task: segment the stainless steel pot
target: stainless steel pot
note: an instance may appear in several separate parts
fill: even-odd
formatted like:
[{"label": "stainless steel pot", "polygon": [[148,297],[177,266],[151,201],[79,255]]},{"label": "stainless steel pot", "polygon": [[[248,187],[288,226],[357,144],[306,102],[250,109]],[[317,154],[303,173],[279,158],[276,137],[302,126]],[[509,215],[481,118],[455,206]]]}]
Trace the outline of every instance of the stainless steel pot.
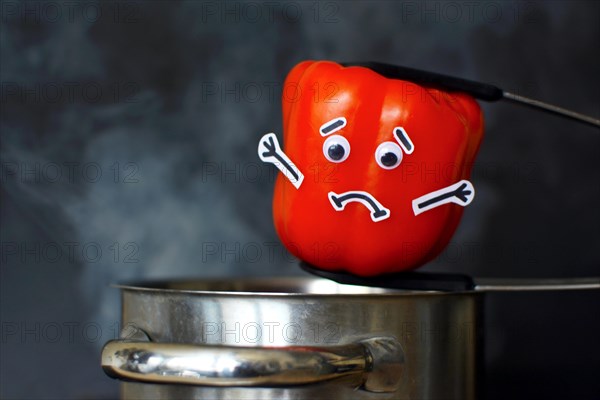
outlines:
[{"label": "stainless steel pot", "polygon": [[143,286],[121,286],[123,303],[122,320],[124,328],[120,339],[106,343],[102,356],[102,365],[108,375],[129,381],[122,384],[122,398],[127,399],[439,399],[476,399],[481,339],[480,320],[481,293],[413,292],[343,285],[328,280],[291,278],[276,279],[187,282]]}]

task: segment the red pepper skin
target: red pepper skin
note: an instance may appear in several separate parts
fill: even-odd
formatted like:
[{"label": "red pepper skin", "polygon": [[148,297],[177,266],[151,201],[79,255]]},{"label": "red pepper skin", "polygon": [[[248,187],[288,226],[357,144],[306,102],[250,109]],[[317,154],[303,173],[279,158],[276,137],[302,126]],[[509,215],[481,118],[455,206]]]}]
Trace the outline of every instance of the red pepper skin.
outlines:
[{"label": "red pepper skin", "polygon": [[[328,61],[306,61],[297,65],[286,78],[282,99],[284,136],[283,150],[306,177],[298,190],[280,173],[276,181],[273,200],[273,214],[276,231],[286,248],[297,257],[323,270],[348,272],[360,276],[372,276],[414,269],[433,259],[445,248],[457,227],[464,208],[456,204],[445,204],[417,215],[413,212],[412,200],[468,178],[483,136],[483,115],[477,102],[468,95],[427,89],[410,82],[385,78],[364,67],[344,67]],[[384,141],[398,142],[393,137],[394,127],[404,127],[415,147],[411,154],[404,153],[399,167],[389,170],[381,168],[375,160],[376,149]],[[322,124],[339,117],[346,117],[347,125],[336,133],[347,139],[351,147],[350,154],[344,162],[332,163],[324,157],[323,144],[326,139],[319,131]],[[349,191],[366,191],[390,211],[389,218],[375,223],[371,218],[371,209],[358,202],[347,203],[343,211],[335,210],[328,197],[330,191],[338,193]]]}]

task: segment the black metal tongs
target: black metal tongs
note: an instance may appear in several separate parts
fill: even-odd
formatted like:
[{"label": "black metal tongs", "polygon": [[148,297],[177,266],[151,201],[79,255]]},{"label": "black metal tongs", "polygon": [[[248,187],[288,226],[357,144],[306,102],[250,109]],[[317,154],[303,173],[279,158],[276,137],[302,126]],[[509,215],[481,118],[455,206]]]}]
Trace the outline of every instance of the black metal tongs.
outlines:
[{"label": "black metal tongs", "polygon": [[[580,278],[540,279],[479,279],[461,274],[419,272],[404,272],[392,273],[371,277],[361,277],[348,273],[327,271],[316,268],[304,262],[300,262],[301,268],[312,274],[344,284],[406,290],[459,292],[468,291],[493,292],[516,291],[578,290],[593,289],[600,289],[600,277]],[[358,66],[367,68],[389,79],[400,79],[431,87],[449,91],[464,92],[480,100],[492,102],[506,100],[588,124],[600,128],[600,119],[595,118],[550,104],[508,92],[492,85],[436,73],[405,67],[376,62],[339,63],[346,67]]]},{"label": "black metal tongs", "polygon": [[477,99],[490,102],[505,100],[548,112],[567,118],[585,123],[596,127],[600,127],[600,119],[595,118],[554,105],[537,100],[515,94],[501,89],[493,85],[422,70],[376,62],[349,62],[340,64],[346,67],[357,66],[367,68],[389,79],[398,79],[410,81],[419,84],[450,91],[463,92],[468,94]]},{"label": "black metal tongs", "polygon": [[341,284],[401,290],[420,291],[466,292],[470,291],[483,292],[509,292],[534,291],[583,290],[600,289],[600,277],[541,279],[489,278],[475,278],[462,274],[423,272],[412,271],[391,273],[370,277],[363,277],[344,272],[335,272],[318,269],[304,262],[300,262],[300,267],[307,272],[322,278],[329,279]]}]

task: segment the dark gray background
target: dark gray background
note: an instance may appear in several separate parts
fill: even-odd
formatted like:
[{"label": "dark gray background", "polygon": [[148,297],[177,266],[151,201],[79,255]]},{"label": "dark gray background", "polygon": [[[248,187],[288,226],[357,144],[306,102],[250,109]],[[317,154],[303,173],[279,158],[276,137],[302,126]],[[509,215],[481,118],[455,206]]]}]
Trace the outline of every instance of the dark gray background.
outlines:
[{"label": "dark gray background", "polygon": [[[280,91],[285,74],[304,59],[372,60],[404,64],[486,82],[600,117],[600,4],[594,1],[430,2],[387,1],[231,3],[226,8],[218,2],[28,2],[2,1],[0,74],[2,82],[1,146],[2,322],[0,394],[3,398],[109,398],[117,395],[117,383],[105,377],[98,364],[101,344],[117,335],[119,314],[118,293],[109,283],[133,279],[235,276],[304,275],[277,242],[270,215],[273,169],[259,165],[255,152],[258,137],[271,130],[281,134]],[[424,270],[461,272],[483,277],[561,277],[598,275],[600,239],[599,130],[507,104],[483,104],[488,128],[472,179],[478,191],[447,251]],[[594,372],[600,370],[597,292],[489,295],[486,310],[486,392],[489,398],[598,398],[600,385]]]}]

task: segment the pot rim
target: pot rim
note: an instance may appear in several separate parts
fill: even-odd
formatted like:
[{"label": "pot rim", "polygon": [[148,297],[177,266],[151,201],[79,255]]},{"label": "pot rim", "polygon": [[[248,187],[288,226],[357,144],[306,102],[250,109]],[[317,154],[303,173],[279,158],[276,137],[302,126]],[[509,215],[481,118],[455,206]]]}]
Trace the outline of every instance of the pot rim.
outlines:
[{"label": "pot rim", "polygon": [[[112,284],[111,287],[117,288],[122,291],[156,293],[183,294],[190,295],[238,297],[299,297],[338,298],[343,297],[354,298],[365,297],[369,298],[423,296],[436,296],[477,295],[481,293],[472,290],[466,291],[403,290],[342,284],[323,278],[301,277],[255,277],[219,277],[203,279],[196,278],[190,279],[162,280]],[[195,290],[193,286],[204,286]],[[215,287],[218,289],[208,289],[208,287]]]}]

